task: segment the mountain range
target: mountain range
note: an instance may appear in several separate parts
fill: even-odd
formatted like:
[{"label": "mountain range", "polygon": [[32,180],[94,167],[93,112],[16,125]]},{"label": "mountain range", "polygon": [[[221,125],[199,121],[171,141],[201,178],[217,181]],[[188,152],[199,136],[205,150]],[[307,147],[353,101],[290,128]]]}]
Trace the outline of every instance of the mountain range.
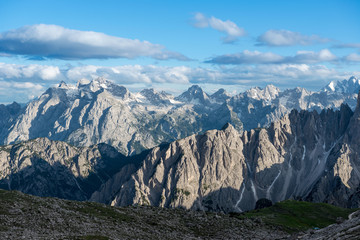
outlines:
[{"label": "mountain range", "polygon": [[302,110],[315,110],[320,111],[327,108],[339,109],[343,102],[355,109],[357,92],[360,88],[360,81],[353,76],[349,79],[337,82],[332,82],[316,93],[302,88],[296,88],[283,91],[270,84],[263,89],[256,87],[232,97],[224,89],[220,89],[211,95],[207,94],[197,85],[191,86],[187,91],[176,97],[164,92],[158,92],[153,89],[145,89],[137,93],[132,93],[124,87],[103,78],[98,78],[91,81],[84,79],[79,80],[76,86],[62,82],[56,87],[50,88],[43,94],[23,107],[16,103],[9,105],[0,105],[0,144],[6,145],[40,137],[45,137],[53,140],[64,141],[78,147],[89,146],[100,143],[105,143],[114,147],[124,155],[133,155],[154,147],[165,142],[169,142],[213,129],[220,129],[227,123],[231,123],[235,129],[241,133],[245,130],[269,126],[271,122],[278,120],[293,109]]},{"label": "mountain range", "polygon": [[102,202],[117,206],[123,206],[137,204],[145,204],[164,207],[181,207],[186,209],[229,212],[250,210],[254,208],[256,201],[262,198],[266,198],[276,202],[291,198],[316,202],[325,202],[344,207],[359,207],[360,165],[358,161],[360,132],[360,106],[354,112],[346,105],[342,105],[340,110],[324,110],[320,113],[294,110],[280,120],[273,123],[267,128],[260,128],[248,131],[241,134],[229,123],[221,130],[212,130],[200,135],[193,135],[171,143],[165,147],[156,147],[147,155],[140,168],[130,176],[122,179],[130,179],[126,181],[110,180],[92,195],[91,200]]},{"label": "mountain range", "polygon": [[[39,196],[53,196],[70,199],[95,201],[117,206],[134,205],[148,205],[164,207],[178,207],[187,209],[232,212],[239,212],[253,209],[257,200],[265,198],[275,202],[291,198],[316,202],[325,202],[344,207],[360,207],[360,165],[358,161],[360,141],[360,98],[353,100],[354,93],[344,93],[343,88],[338,91],[326,88],[322,91],[314,93],[298,88],[282,92],[270,85],[264,89],[255,88],[236,96],[230,97],[222,89],[210,96],[203,92],[197,85],[175,98],[163,92],[157,93],[152,89],[133,94],[121,87],[103,79],[91,82],[81,80],[76,87],[62,83],[57,87],[51,88],[38,99],[19,110],[16,104],[4,106],[9,117],[5,124],[12,124],[6,142],[12,137],[19,143],[2,146],[0,150],[0,188],[19,190]],[[158,121],[161,114],[169,121],[168,130],[180,129],[185,126],[169,120],[176,115],[189,125],[195,123],[194,129],[202,127],[222,115],[217,114],[211,119],[208,114],[212,111],[239,118],[244,108],[248,108],[248,116],[263,116],[268,119],[280,118],[265,126],[247,130],[243,120],[238,126],[229,120],[219,131],[215,129],[196,134],[185,128],[190,136],[154,147],[138,155],[132,152],[126,152],[112,141],[114,147],[106,143],[84,146],[100,140],[84,136],[82,141],[68,143],[47,138],[80,137],[85,131],[105,140],[109,137],[119,142],[129,134],[120,131],[131,126],[141,141],[147,142],[141,132],[136,132],[141,126],[154,145],[156,136],[164,136],[164,131],[154,136],[144,125],[136,126],[131,124],[147,121],[148,126]],[[325,103],[338,109],[324,109],[320,111],[296,110],[309,105],[314,109],[324,107]],[[26,131],[28,135],[16,135],[14,129]],[[61,116],[55,122],[56,128],[48,132],[57,116]],[[298,106],[287,114],[286,106]],[[358,80],[352,78],[347,81],[359,84]],[[221,105],[215,99],[226,99]],[[73,133],[70,126],[78,126]],[[345,104],[338,106],[338,102],[349,102]],[[198,120],[191,123],[191,116]],[[229,112],[222,111],[226,105]],[[323,100],[315,104],[314,99]],[[38,136],[42,138],[27,140]],[[128,151],[133,146],[128,144]],[[31,128],[25,129],[27,123]]]}]

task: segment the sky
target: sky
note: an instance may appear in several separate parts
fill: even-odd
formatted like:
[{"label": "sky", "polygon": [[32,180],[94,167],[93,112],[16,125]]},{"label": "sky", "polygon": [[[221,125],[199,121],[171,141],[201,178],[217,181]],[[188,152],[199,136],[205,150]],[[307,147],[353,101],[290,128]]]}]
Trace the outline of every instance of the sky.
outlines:
[{"label": "sky", "polygon": [[117,1],[105,0],[101,1],[61,0],[0,0],[0,103],[25,102],[37,97],[47,89],[64,81],[69,84],[76,84],[78,80],[85,78],[91,80],[98,77],[104,77],[129,89],[134,92],[151,87],[177,95],[193,84],[197,84],[210,94],[222,87],[233,95],[255,86],[264,87],[270,83],[282,89],[300,87],[315,91],[319,90],[331,81],[347,79],[353,76],[360,78],[360,1],[355,0],[299,1],[264,0],[234,1],[201,1],[164,1],[128,0]]}]

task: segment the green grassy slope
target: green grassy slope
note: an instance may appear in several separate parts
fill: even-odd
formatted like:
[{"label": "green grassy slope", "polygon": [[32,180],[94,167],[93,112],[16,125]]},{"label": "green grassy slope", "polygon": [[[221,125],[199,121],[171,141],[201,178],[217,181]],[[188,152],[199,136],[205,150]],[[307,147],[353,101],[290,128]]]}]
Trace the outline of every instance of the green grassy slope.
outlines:
[{"label": "green grassy slope", "polygon": [[306,230],[312,228],[322,228],[334,223],[339,218],[347,219],[348,215],[352,212],[356,211],[358,209],[349,209],[337,207],[329,204],[321,203],[314,203],[290,200],[286,200],[275,204],[272,207],[247,212],[242,214],[232,214],[241,219],[260,219],[265,223],[270,225],[279,227],[288,232],[296,232]]}]

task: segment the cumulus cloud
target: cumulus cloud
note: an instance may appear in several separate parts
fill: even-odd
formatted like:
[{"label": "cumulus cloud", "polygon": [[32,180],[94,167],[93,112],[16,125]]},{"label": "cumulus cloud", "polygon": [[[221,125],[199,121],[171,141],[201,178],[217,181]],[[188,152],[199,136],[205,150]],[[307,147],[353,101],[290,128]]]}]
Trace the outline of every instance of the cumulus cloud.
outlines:
[{"label": "cumulus cloud", "polygon": [[25,26],[17,29],[4,32],[0,34],[0,54],[15,54],[28,56],[32,59],[55,58],[58,59],[91,59],[126,58],[131,59],[143,56],[161,60],[170,59],[185,60],[189,60],[187,57],[179,53],[168,51],[165,47],[161,45],[135,39],[130,39],[106,35],[107,34],[90,31],[82,31],[69,29],[56,25],[39,24],[35,25]]},{"label": "cumulus cloud", "polygon": [[338,58],[327,49],[323,49],[318,52],[308,51],[299,51],[293,56],[283,56],[279,55],[269,52],[250,51],[246,50],[240,53],[220,55],[205,62],[207,63],[222,64],[231,64],[235,65],[244,64],[291,64],[295,63],[299,64],[304,63],[309,64],[314,63],[335,61]]},{"label": "cumulus cloud", "polygon": [[328,42],[330,41],[329,39],[320,37],[321,36],[313,35],[307,36],[297,32],[293,32],[288,30],[269,30],[257,38],[257,45],[260,46],[284,46],[305,45],[309,45]]},{"label": "cumulus cloud", "polygon": [[323,49],[318,52],[308,51],[298,51],[296,55],[295,56],[287,57],[285,58],[284,62],[295,63],[305,63],[312,64],[310,63],[328,62],[333,61],[337,59],[337,57],[327,49]]},{"label": "cumulus cloud", "polygon": [[214,17],[213,16],[209,18],[204,15],[204,14],[200,13],[196,13],[194,16],[193,21],[194,19],[193,25],[198,28],[207,28],[209,27],[226,34],[226,36],[221,40],[225,43],[232,43],[238,40],[238,38],[243,36],[245,35],[245,31],[244,29],[239,27],[233,22],[229,20],[224,21]]},{"label": "cumulus cloud", "polygon": [[350,54],[345,57],[344,58],[345,61],[348,62],[360,62],[360,55],[356,53],[351,53],[353,54]]},{"label": "cumulus cloud", "polygon": [[14,64],[0,63],[0,78],[13,79],[11,80],[18,79],[16,80],[30,79],[49,80],[49,81],[58,79],[61,77],[61,73],[59,67],[55,66],[39,65],[35,64],[27,65],[20,65]]}]

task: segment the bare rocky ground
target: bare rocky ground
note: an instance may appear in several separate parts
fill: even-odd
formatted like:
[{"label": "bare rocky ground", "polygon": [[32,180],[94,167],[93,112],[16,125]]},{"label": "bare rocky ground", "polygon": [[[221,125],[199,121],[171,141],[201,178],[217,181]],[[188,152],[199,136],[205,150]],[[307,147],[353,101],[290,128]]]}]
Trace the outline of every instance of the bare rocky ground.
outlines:
[{"label": "bare rocky ground", "polygon": [[179,209],[168,209],[155,207],[139,206],[121,208],[108,206],[96,203],[61,200],[56,198],[42,198],[23,194],[19,192],[0,190],[0,239],[119,239],[283,239],[290,238],[289,234],[273,227],[264,225],[261,220],[239,219],[226,214],[191,211]]},{"label": "bare rocky ground", "polygon": [[310,230],[308,231],[304,234],[299,236],[299,239],[306,239],[329,240],[334,240],[341,239],[356,240],[360,239],[360,211],[357,211],[349,215],[349,219],[340,224],[332,224],[325,228],[317,230],[318,231]]},{"label": "bare rocky ground", "polygon": [[185,210],[181,209],[171,209],[147,206],[113,207],[97,203],[62,200],[55,198],[43,198],[25,194],[15,191],[8,191],[0,190],[0,239],[95,239],[99,240],[114,239],[359,239],[360,233],[360,211],[350,214],[349,220],[342,221],[319,230],[309,230],[305,232],[297,232],[290,234],[278,227],[267,224],[260,218],[245,218],[244,215]]}]

